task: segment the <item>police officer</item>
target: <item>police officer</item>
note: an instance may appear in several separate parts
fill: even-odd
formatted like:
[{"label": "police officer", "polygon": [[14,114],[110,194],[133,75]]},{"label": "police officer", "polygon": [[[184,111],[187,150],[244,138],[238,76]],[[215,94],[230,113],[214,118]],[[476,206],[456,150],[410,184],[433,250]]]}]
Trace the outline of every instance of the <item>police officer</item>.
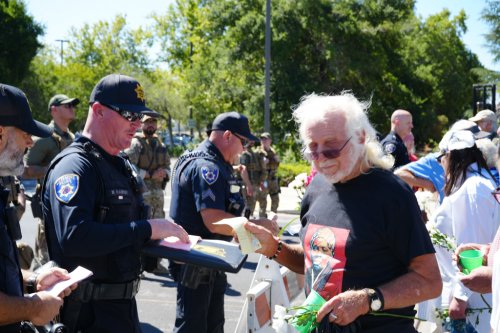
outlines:
[{"label": "police officer", "polygon": [[[198,235],[206,239],[230,240],[232,236],[232,229],[224,225],[215,225],[214,222],[241,215],[244,209],[244,202],[233,173],[232,165],[250,141],[255,141],[259,139],[251,134],[247,118],[236,112],[229,112],[218,115],[213,122],[209,138],[200,144],[194,151],[182,155],[177,162],[172,175],[172,197],[170,209],[171,217],[186,229],[189,234]],[[170,270],[174,278],[179,282],[177,288],[177,311],[174,332],[183,332],[190,333],[223,332],[224,320],[224,295],[227,283],[225,273],[213,270],[205,272],[198,287],[186,286],[185,280],[189,280],[192,270],[190,265],[171,264]]]},{"label": "police officer", "polygon": [[251,143],[240,156],[240,163],[246,167],[249,179],[253,189],[252,193],[247,192],[245,196],[246,202],[246,208],[249,212],[251,217],[253,215],[257,200],[259,203],[259,217],[266,217],[266,210],[267,180],[267,166],[265,154],[262,151],[253,149],[253,143]]},{"label": "police officer", "polygon": [[264,132],[260,135],[261,143],[261,148],[265,155],[267,162],[267,167],[268,175],[267,179],[266,204],[267,206],[267,192],[271,199],[271,211],[276,213],[279,205],[279,195],[280,191],[279,180],[277,176],[277,170],[280,163],[280,159],[276,152],[272,146],[272,138],[269,132]]},{"label": "police officer", "polygon": [[[48,110],[53,120],[48,125],[53,131],[52,135],[46,138],[39,138],[35,139],[33,146],[29,149],[25,157],[25,170],[22,177],[29,179],[37,179],[40,184],[52,159],[65,148],[71,144],[74,138],[74,134],[69,129],[69,125],[76,117],[75,108],[80,102],[78,98],[71,98],[62,94],[57,94],[50,99],[48,106]],[[43,221],[40,202],[40,186],[38,184],[36,192],[32,199],[32,212],[38,223],[36,240],[35,245],[36,261],[39,266],[49,261]]]},{"label": "police officer", "polygon": [[138,291],[141,268],[140,252],[143,245],[151,239],[161,239],[171,235],[179,237],[183,242],[188,242],[188,236],[184,229],[173,222],[163,219],[147,219],[145,206],[130,164],[119,152],[128,148],[144,114],[157,114],[145,106],[144,92],[141,86],[134,78],[119,74],[111,74],[100,80],[92,91],[88,115],[82,135],[56,157],[50,165],[42,191],[43,206],[50,257],[63,267],[71,270],[80,265],[94,272],[91,280],[81,284],[65,302],[61,316],[62,322],[69,327],[70,332],[95,333],[136,333],[140,331],[135,295]]},{"label": "police officer", "polygon": [[131,144],[130,148],[124,151],[129,157],[131,163],[137,167],[139,176],[143,179],[146,186],[146,192],[143,193],[144,201],[151,207],[151,218],[165,218],[164,205],[164,189],[170,177],[170,158],[168,154],[167,149],[156,134],[158,124],[158,118],[146,115],[142,121],[142,133],[136,134]]},{"label": "police officer", "polygon": [[[21,321],[28,320],[37,325],[44,325],[56,315],[63,302],[61,297],[68,295],[71,291],[69,287],[62,294],[56,297],[44,291],[56,283],[70,278],[66,271],[58,268],[53,268],[38,275],[25,271],[20,270],[15,241],[21,237],[19,223],[17,219],[16,209],[12,204],[8,204],[9,189],[0,184],[0,327],[0,333],[16,333],[20,332]],[[33,144],[31,136],[48,137],[51,133],[51,129],[45,125],[33,120],[30,108],[25,95],[20,89],[0,83],[0,176],[9,176],[18,175],[23,172],[23,157],[25,149]],[[24,287],[27,287],[27,291],[34,294],[23,296]]]},{"label": "police officer", "polygon": [[409,163],[410,161],[407,149],[402,139],[403,138],[410,133],[413,127],[412,117],[411,113],[405,110],[395,110],[391,117],[391,131],[381,142],[385,152],[392,155],[395,160],[393,171],[399,167]]}]

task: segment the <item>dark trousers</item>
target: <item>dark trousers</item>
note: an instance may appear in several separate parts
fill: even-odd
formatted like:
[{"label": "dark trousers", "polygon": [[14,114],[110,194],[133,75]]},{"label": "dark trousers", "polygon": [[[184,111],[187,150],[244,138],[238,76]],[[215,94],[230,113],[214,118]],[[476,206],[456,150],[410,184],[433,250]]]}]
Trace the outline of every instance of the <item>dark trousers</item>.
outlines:
[{"label": "dark trousers", "polygon": [[227,285],[227,279],[225,273],[219,271],[213,280],[207,283],[202,283],[195,289],[185,287],[178,283],[177,290],[177,305],[175,326],[173,332],[176,333],[223,333],[225,320],[224,315],[224,296]]}]

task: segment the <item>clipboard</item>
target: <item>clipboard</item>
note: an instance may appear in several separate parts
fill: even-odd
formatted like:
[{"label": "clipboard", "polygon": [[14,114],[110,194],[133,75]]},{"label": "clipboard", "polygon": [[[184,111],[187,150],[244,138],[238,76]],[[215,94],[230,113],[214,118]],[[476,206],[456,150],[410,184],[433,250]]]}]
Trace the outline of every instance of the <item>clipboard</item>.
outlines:
[{"label": "clipboard", "polygon": [[147,243],[143,248],[142,253],[150,256],[164,258],[185,263],[219,270],[231,273],[238,273],[248,256],[241,253],[238,245],[227,241],[217,240],[202,239],[189,251],[176,249],[160,245],[160,241],[155,241]]}]

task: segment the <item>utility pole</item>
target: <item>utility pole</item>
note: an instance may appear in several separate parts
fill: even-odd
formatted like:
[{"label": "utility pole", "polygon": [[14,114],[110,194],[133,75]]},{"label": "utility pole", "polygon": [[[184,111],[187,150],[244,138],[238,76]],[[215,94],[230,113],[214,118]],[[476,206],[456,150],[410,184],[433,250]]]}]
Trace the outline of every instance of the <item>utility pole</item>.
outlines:
[{"label": "utility pole", "polygon": [[270,27],[271,19],[271,0],[266,0],[266,17],[265,40],[265,106],[264,125],[264,129],[266,132],[270,132],[270,76],[271,54],[271,25]]},{"label": "utility pole", "polygon": [[64,55],[63,51],[64,47],[64,43],[69,43],[69,40],[65,40],[60,39],[56,40],[56,42],[60,42],[61,44],[60,58],[61,66],[63,65],[63,59]]}]

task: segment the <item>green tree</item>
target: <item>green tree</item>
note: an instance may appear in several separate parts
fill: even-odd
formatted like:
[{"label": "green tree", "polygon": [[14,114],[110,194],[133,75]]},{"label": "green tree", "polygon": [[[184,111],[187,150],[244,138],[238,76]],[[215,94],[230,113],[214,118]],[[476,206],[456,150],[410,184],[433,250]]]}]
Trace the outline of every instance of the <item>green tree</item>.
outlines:
[{"label": "green tree", "polygon": [[485,35],[488,47],[493,55],[496,62],[500,62],[500,0],[486,0],[486,6],[482,12],[482,18],[488,23],[490,27],[490,31],[487,33]]},{"label": "green tree", "polygon": [[0,25],[1,29],[0,38],[0,77],[2,82],[18,86],[28,73],[30,63],[42,45],[36,39],[44,33],[42,26],[34,20],[32,16],[28,15],[24,2],[17,0],[10,0],[8,1],[0,1]]}]

